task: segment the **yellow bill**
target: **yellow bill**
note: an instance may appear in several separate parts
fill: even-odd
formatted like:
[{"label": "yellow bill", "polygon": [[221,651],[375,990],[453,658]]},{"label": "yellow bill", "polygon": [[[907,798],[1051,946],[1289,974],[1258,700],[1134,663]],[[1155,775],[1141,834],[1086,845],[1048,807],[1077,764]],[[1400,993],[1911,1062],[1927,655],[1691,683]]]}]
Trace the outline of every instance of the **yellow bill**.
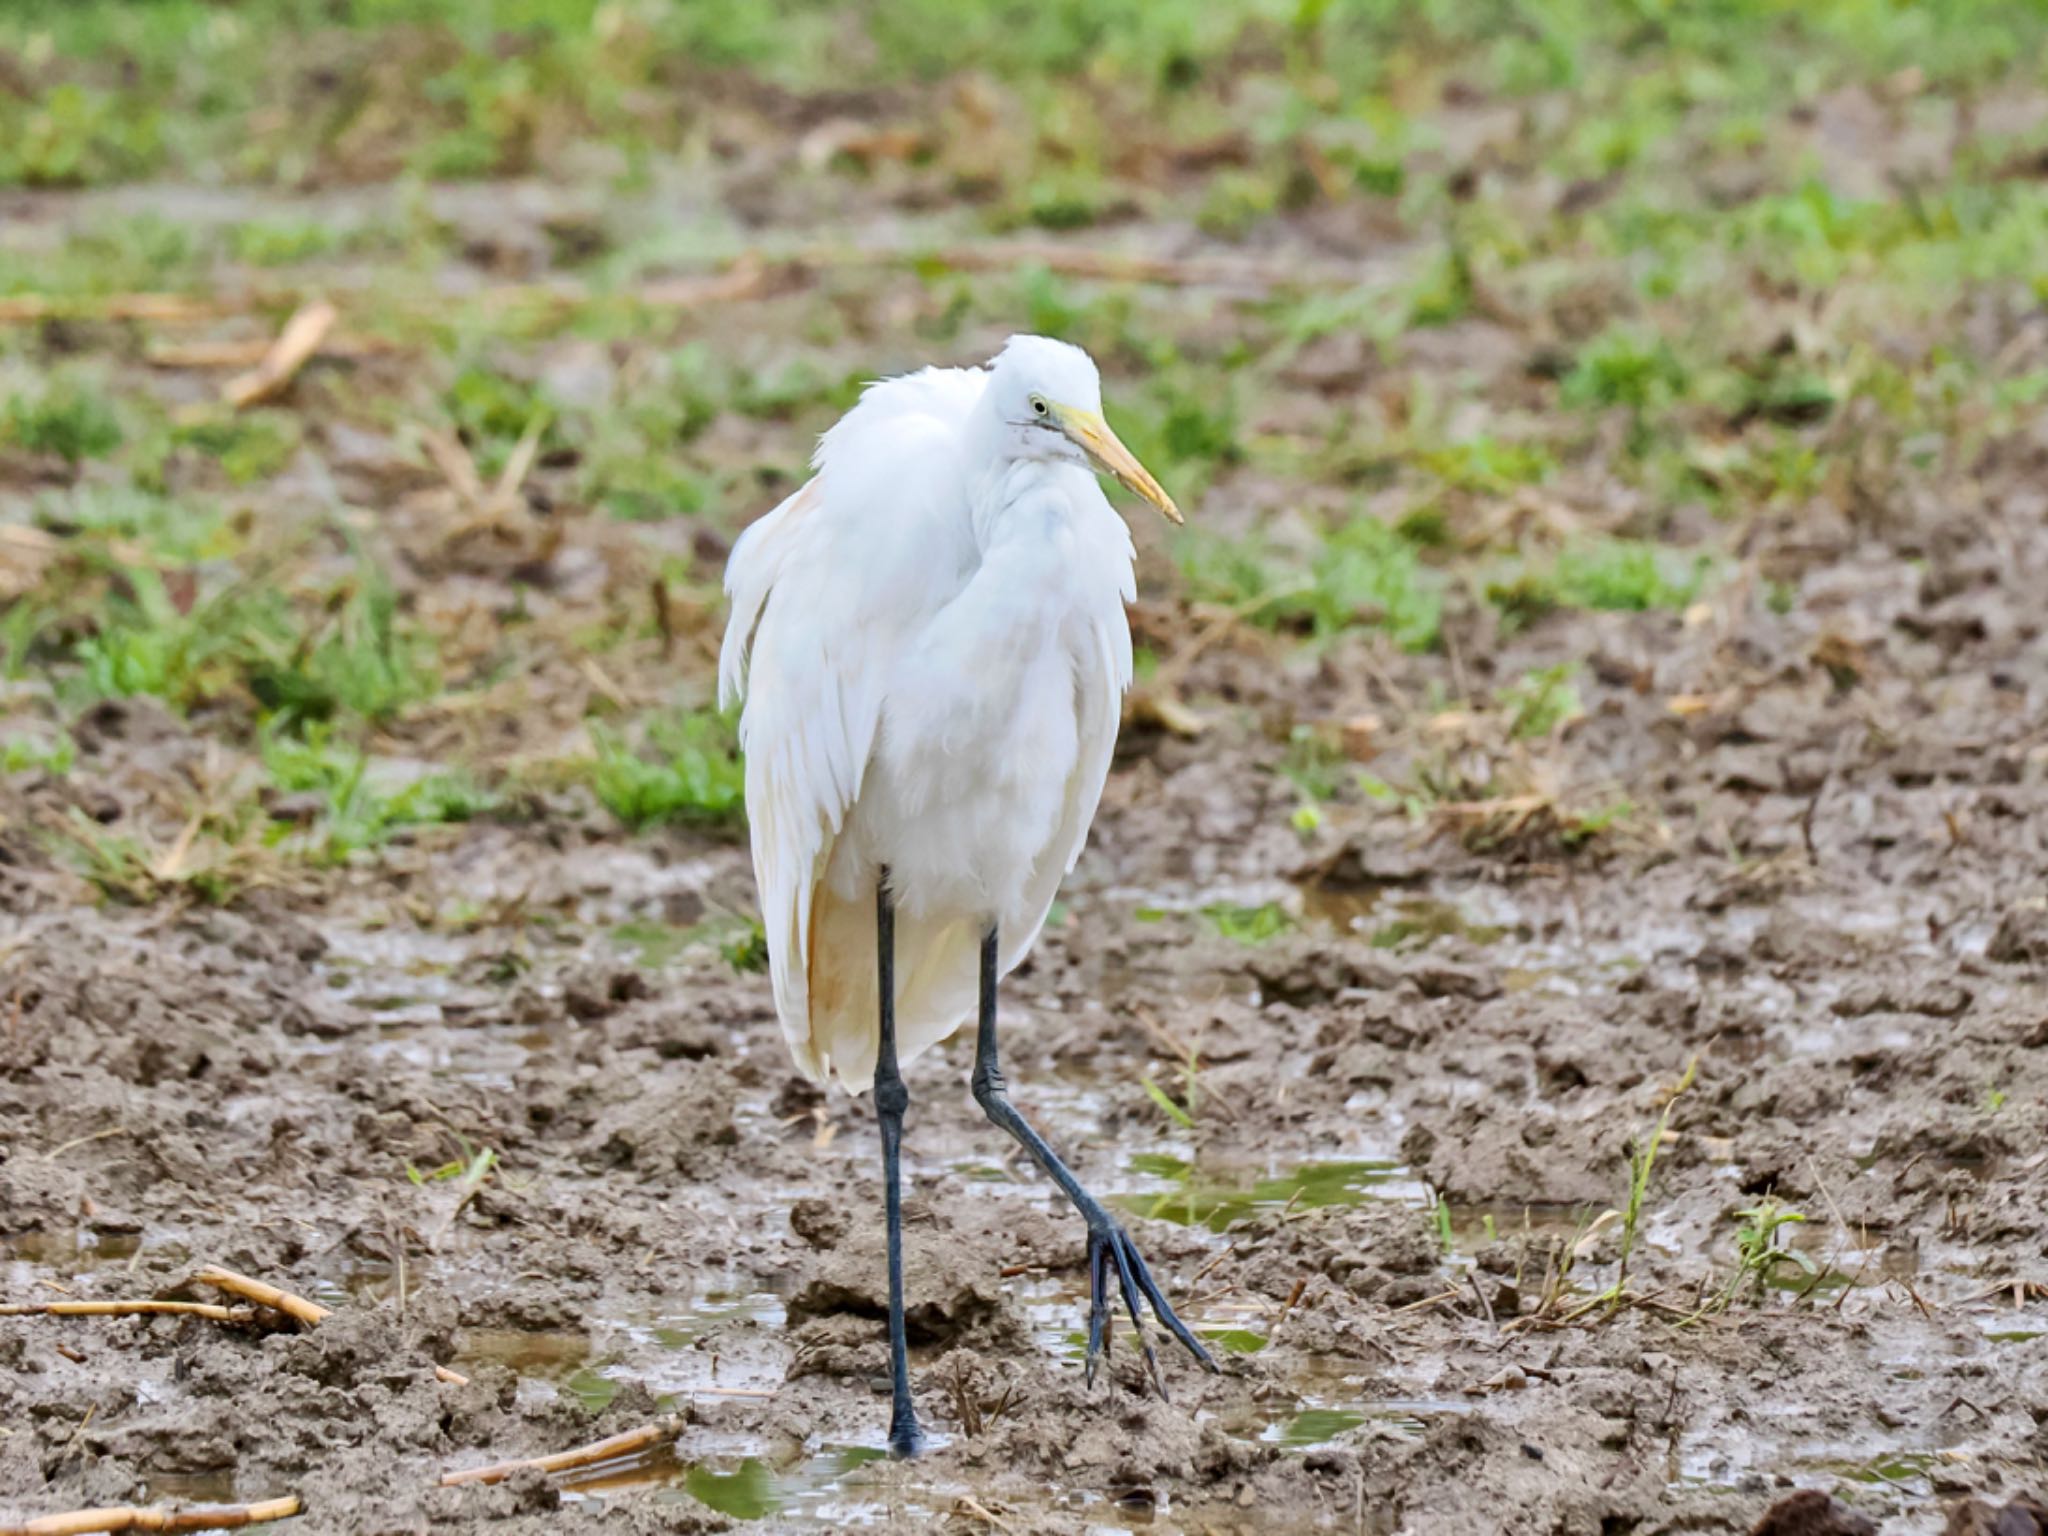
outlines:
[{"label": "yellow bill", "polygon": [[1099,413],[1055,404],[1052,411],[1060,430],[1083,449],[1099,471],[1108,474],[1132,492],[1152,505],[1173,524],[1182,524],[1184,519],[1174,502],[1150,473],[1121,442]]}]

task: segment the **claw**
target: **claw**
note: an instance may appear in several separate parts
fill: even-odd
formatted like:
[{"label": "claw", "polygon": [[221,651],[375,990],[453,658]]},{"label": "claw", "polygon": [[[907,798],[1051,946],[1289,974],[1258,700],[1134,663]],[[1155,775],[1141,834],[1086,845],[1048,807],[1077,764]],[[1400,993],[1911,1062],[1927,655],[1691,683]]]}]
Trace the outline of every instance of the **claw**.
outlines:
[{"label": "claw", "polygon": [[1168,1397],[1156,1350],[1142,1322],[1142,1307],[1149,1305],[1156,1319],[1195,1356],[1200,1365],[1214,1373],[1218,1368],[1204,1347],[1173,1311],[1136,1248],[1120,1226],[1110,1224],[1103,1228],[1089,1227],[1090,1317],[1085,1379],[1092,1388],[1100,1357],[1106,1354],[1113,1324],[1113,1308],[1108,1295],[1108,1277],[1113,1264],[1121,1297],[1150,1378],[1163,1401]]},{"label": "claw", "polygon": [[1108,1245],[1098,1240],[1091,1230],[1088,1255],[1090,1278],[1090,1310],[1089,1333],[1084,1376],[1086,1385],[1092,1389],[1100,1357],[1104,1354],[1108,1341],[1109,1308],[1106,1295],[1108,1259]]}]

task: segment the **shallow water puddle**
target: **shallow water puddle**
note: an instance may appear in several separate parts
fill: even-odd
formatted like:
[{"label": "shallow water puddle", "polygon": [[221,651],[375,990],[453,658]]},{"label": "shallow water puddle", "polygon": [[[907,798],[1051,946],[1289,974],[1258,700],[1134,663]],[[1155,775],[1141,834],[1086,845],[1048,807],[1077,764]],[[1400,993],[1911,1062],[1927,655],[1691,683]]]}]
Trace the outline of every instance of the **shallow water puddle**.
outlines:
[{"label": "shallow water puddle", "polygon": [[1410,894],[1396,895],[1382,887],[1334,888],[1318,884],[1298,887],[1304,917],[1342,932],[1364,936],[1374,948],[1425,948],[1440,939],[1463,939],[1484,948],[1511,936],[1510,925],[1474,921],[1458,901]]},{"label": "shallow water puddle", "polygon": [[[0,1238],[0,1297],[11,1301],[31,1297],[52,1272],[64,1276],[78,1276],[97,1270],[118,1267],[132,1269],[145,1252],[178,1263],[190,1258],[185,1246],[141,1233],[96,1233],[83,1229],[66,1229],[57,1231],[19,1233]],[[54,1293],[45,1293],[41,1299],[55,1299]]]},{"label": "shallow water puddle", "polygon": [[[752,1287],[742,1276],[705,1277],[674,1305],[655,1311],[593,1318],[589,1331],[475,1327],[459,1333],[454,1366],[493,1364],[508,1368],[519,1377],[521,1397],[536,1400],[557,1394],[574,1400],[593,1413],[603,1410],[627,1382],[638,1383],[657,1396],[769,1396],[780,1385],[785,1371],[775,1343],[786,1315],[782,1296]],[[763,1345],[758,1352],[746,1347],[757,1337]]]},{"label": "shallow water puddle", "polygon": [[1420,1205],[1424,1198],[1421,1185],[1397,1159],[1370,1157],[1311,1161],[1283,1171],[1259,1172],[1191,1162],[1165,1154],[1137,1154],[1127,1165],[1132,1172],[1146,1177],[1156,1189],[1111,1195],[1110,1204],[1139,1217],[1203,1227],[1219,1235],[1237,1222],[1261,1212],[1357,1205],[1371,1198]]},{"label": "shallow water puddle", "polygon": [[352,1034],[336,1039],[303,1042],[308,1055],[328,1055],[356,1049],[375,1061],[394,1059],[432,1073],[492,1088],[509,1089],[537,1043],[532,1030],[501,1020],[502,992],[459,979],[481,954],[474,936],[421,930],[409,927],[355,928],[338,925],[329,931],[329,948],[320,965],[327,998],[377,1026],[375,1039]]},{"label": "shallow water puddle", "polygon": [[784,1299],[769,1290],[710,1289],[703,1292],[700,1298],[682,1309],[654,1314],[650,1319],[628,1323],[628,1332],[636,1337],[644,1336],[667,1349],[691,1348],[719,1326],[735,1322],[751,1323],[770,1328],[781,1326],[785,1317]]},{"label": "shallow water puddle", "polygon": [[1826,1487],[1837,1481],[1894,1491],[1915,1499],[1934,1498],[1942,1471],[1968,1465],[1974,1459],[1965,1448],[1890,1448],[1878,1450],[1760,1440],[1732,1456],[1726,1435],[1716,1443],[1693,1448],[1683,1459],[1677,1481],[1715,1487],[1732,1487],[1742,1476],[1757,1473],[1788,1474],[1800,1485]]},{"label": "shallow water puddle", "polygon": [[590,1501],[630,1491],[663,1488],[739,1520],[758,1520],[773,1515],[804,1517],[846,1525],[872,1525],[907,1512],[901,1498],[868,1497],[857,1475],[862,1467],[886,1459],[885,1449],[858,1445],[822,1445],[778,1466],[754,1454],[730,1460],[685,1461],[671,1445],[572,1475],[561,1483],[565,1500]]},{"label": "shallow water puddle", "polygon": [[145,1484],[144,1502],[167,1501],[194,1504],[226,1504],[235,1502],[238,1497],[237,1479],[232,1468],[222,1468],[195,1472],[167,1472],[152,1475]]},{"label": "shallow water puddle", "polygon": [[0,1237],[0,1259],[53,1268],[80,1271],[129,1260],[142,1250],[144,1240],[140,1233],[95,1234],[81,1229],[47,1232],[29,1232]]},{"label": "shallow water puddle", "polygon": [[752,923],[736,914],[712,914],[697,922],[685,924],[653,919],[634,919],[613,926],[606,935],[610,945],[643,969],[661,970],[694,953],[723,954],[740,950],[748,944],[755,931]]},{"label": "shallow water puddle", "polygon": [[533,1330],[502,1328],[468,1328],[458,1333],[452,1367],[466,1375],[483,1365],[501,1365],[516,1374],[519,1400],[533,1404],[557,1395],[573,1398],[591,1412],[601,1411],[617,1393],[620,1383],[608,1378],[591,1364],[595,1349],[589,1336],[576,1330]]},{"label": "shallow water puddle", "polygon": [[[561,1484],[564,1501],[599,1510],[607,1497],[631,1493],[662,1502],[694,1502],[744,1522],[775,1518],[778,1529],[790,1527],[830,1530],[896,1528],[910,1522],[942,1522],[952,1515],[959,1500],[982,1491],[965,1482],[927,1483],[916,1473],[902,1475],[881,1446],[819,1443],[786,1460],[739,1452],[688,1460],[669,1446],[570,1475]],[[1082,1513],[1088,1536],[1132,1536],[1155,1525],[1152,1505],[1118,1504],[1099,1494],[1046,1487],[1042,1499],[1023,1503],[1008,1492],[1001,1503],[1017,1529],[1031,1528],[1032,1516]]]}]

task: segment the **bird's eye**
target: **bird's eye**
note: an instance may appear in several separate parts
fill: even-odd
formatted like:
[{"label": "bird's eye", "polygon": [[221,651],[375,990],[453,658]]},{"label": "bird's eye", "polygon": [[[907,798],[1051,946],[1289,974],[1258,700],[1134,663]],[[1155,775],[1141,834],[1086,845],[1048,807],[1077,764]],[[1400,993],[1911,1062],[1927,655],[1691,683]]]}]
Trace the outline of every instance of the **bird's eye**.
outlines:
[{"label": "bird's eye", "polygon": [[1030,404],[1036,416],[1043,418],[1048,414],[1048,403],[1041,397],[1032,397]]}]

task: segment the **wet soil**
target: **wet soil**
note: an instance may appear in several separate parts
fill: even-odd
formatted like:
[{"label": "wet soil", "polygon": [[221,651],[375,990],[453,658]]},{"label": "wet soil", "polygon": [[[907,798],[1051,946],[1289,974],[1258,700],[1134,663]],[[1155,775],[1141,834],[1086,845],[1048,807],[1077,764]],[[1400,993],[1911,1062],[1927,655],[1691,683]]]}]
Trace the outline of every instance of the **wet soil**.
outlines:
[{"label": "wet soil", "polygon": [[[0,1325],[0,1483],[36,1506],[301,1492],[317,1529],[813,1529],[999,1517],[1015,1530],[1739,1530],[1789,1484],[1830,1489],[1891,1531],[1937,1530],[1945,1496],[2025,1485],[2048,1451],[2042,934],[2044,657],[2022,587],[2048,554],[2035,519],[2023,566],[1975,575],[1980,629],[1947,646],[1913,638],[1929,579],[1867,544],[1831,579],[1890,667],[1845,693],[1799,669],[1727,671],[1726,624],[1758,655],[1798,654],[1810,639],[1751,609],[1556,625],[1516,643],[1503,667],[1577,654],[1627,658],[1627,685],[1604,689],[1567,746],[1695,831],[1605,859],[1480,860],[1385,811],[1334,817],[1306,844],[1267,808],[1270,742],[1225,718],[1195,742],[1133,732],[1065,911],[1006,995],[1017,1097],[1095,1187],[1116,1193],[1141,1246],[1227,1367],[1213,1379],[1166,1352],[1170,1403],[1150,1395],[1123,1333],[1105,1380],[1082,1384],[1080,1228],[973,1109],[958,1039],[911,1072],[909,1264],[916,1385],[941,1447],[911,1467],[877,1459],[884,1418],[877,1159],[866,1102],[822,1097],[791,1075],[760,977],[734,975],[703,936],[705,916],[746,904],[742,850],[544,826],[467,828],[352,889],[255,895],[229,911],[95,908],[74,879],[27,856],[6,866],[6,1020],[0,1050],[5,1291],[14,1298],[188,1295],[201,1260],[272,1278],[336,1308],[313,1332],[168,1319],[12,1320]],[[442,1470],[577,1444],[648,1419],[666,1402],[688,1415],[675,1445],[627,1464],[489,1489],[436,1490]],[[1655,1167],[1622,1307],[1580,1307],[1615,1279],[1618,1224],[1587,1225],[1625,1195],[1628,1157],[1692,1059]],[[1771,1196],[1806,1213],[1794,1260],[1720,1310],[1742,1212]],[[1217,900],[1280,902],[1295,926],[1259,945],[1221,936],[1198,913]],[[1190,1125],[1154,1106],[1145,1076],[1189,1096],[1161,1033],[1198,1052]],[[105,726],[139,758],[163,750],[163,723],[142,706]],[[1342,658],[1268,690],[1343,691]],[[423,924],[458,898],[518,921]],[[447,1166],[485,1147],[501,1162],[473,1186]],[[1538,1310],[1567,1249],[1574,1303]],[[1665,700],[1720,692],[1715,708],[1679,722]],[[15,784],[12,824],[55,785]]]},{"label": "wet soil", "polygon": [[[1445,653],[1405,658],[1364,633],[1286,660],[1248,636],[1203,649],[1181,684],[1208,727],[1190,740],[1134,719],[1065,905],[1004,998],[1015,1097],[1092,1186],[1114,1196],[1156,1272],[1226,1365],[1214,1378],[1162,1351],[1170,1402],[1152,1394],[1125,1329],[1093,1389],[1082,1381],[1083,1233],[1049,1187],[978,1115],[958,1038],[910,1069],[908,1240],[915,1384],[937,1448],[912,1466],[885,1461],[878,1155],[867,1102],[819,1094],[791,1074],[762,977],[733,972],[717,942],[752,901],[744,849],[674,831],[640,837],[551,812],[434,831],[345,877],[254,889],[228,908],[107,906],[28,832],[100,797],[132,805],[201,749],[202,728],[136,701],[96,712],[90,761],[69,777],[12,775],[0,798],[0,1289],[9,1300],[194,1295],[202,1262],[269,1278],[335,1309],[315,1330],[162,1318],[0,1319],[0,1495],[11,1513],[150,1499],[301,1497],[319,1531],[995,1530],[1740,1532],[1792,1488],[1820,1489],[1890,1533],[1937,1532],[1966,1494],[1996,1507],[2039,1484],[2048,1441],[2048,653],[2048,440],[1973,467],[1969,507],[1929,498],[1751,527],[1736,573],[1686,614],[1553,614],[1510,636],[1460,613]],[[1459,725],[1419,700],[1471,696],[1560,661],[1581,662],[1585,713],[1544,749],[1563,785],[1632,803],[1631,833],[1580,847],[1537,815],[1477,851],[1438,818],[1365,799],[1297,827],[1273,721],[1379,719],[1389,783]],[[686,1426],[654,1453],[556,1478],[441,1490],[443,1471],[582,1444],[676,1410]],[[1738,1272],[1739,1232],[1769,1200],[1804,1215],[1760,1272]],[[1623,1274],[1629,1168],[1670,1108]],[[1224,933],[1205,912],[1274,903],[1287,921],[1259,943]]]}]

